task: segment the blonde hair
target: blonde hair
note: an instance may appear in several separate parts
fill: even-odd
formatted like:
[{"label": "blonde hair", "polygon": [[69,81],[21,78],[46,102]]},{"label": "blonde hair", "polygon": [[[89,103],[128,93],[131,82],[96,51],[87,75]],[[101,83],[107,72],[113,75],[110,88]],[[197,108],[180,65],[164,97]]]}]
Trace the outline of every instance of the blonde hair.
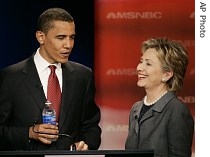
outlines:
[{"label": "blonde hair", "polygon": [[157,52],[157,56],[162,64],[163,71],[167,72],[168,71],[173,71],[173,75],[166,83],[167,86],[169,91],[172,91],[177,92],[181,89],[183,85],[183,81],[186,73],[187,67],[189,63],[188,53],[186,49],[182,43],[178,41],[172,40],[170,40],[166,38],[155,38],[157,39],[152,38],[145,41],[142,43],[142,47],[141,49],[143,54],[147,49],[152,48],[154,48]]}]

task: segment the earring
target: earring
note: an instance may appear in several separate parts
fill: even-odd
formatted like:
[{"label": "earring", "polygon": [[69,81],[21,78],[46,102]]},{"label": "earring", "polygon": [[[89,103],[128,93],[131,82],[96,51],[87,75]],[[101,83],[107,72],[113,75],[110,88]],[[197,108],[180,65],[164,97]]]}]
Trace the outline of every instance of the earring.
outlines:
[{"label": "earring", "polygon": [[161,82],[162,81],[164,84],[167,80],[164,78],[162,78]]}]

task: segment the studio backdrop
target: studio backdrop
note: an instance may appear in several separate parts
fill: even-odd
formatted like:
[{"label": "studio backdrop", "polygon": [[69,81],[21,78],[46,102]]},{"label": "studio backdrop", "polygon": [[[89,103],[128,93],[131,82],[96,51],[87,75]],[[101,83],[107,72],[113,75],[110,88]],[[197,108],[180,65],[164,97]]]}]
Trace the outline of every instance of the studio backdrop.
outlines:
[{"label": "studio backdrop", "polygon": [[[100,124],[103,130],[102,135],[102,140],[101,149],[124,149],[124,146],[128,131],[128,126],[129,112],[132,105],[137,101],[141,99],[145,96],[144,89],[137,87],[137,80],[136,67],[140,60],[141,51],[140,50],[141,43],[149,38],[164,37],[171,39],[178,40],[182,42],[188,50],[190,59],[190,61],[184,82],[184,86],[178,96],[187,105],[188,105],[194,117],[195,99],[195,27],[195,4],[194,0],[184,0],[186,1],[175,0],[95,0],[95,46],[94,69],[96,78],[97,96],[97,102],[100,106],[102,113],[101,123]],[[193,152],[194,150],[194,143],[193,145]]]},{"label": "studio backdrop", "polygon": [[110,149],[114,150],[118,149],[123,150],[128,131],[128,122],[130,109],[135,102],[141,99],[145,96],[144,90],[136,85],[137,81],[136,67],[139,62],[141,53],[140,49],[141,43],[149,38],[164,37],[182,41],[188,50],[190,59],[190,63],[188,67],[183,89],[179,94],[179,98],[189,107],[194,117],[195,114],[195,34],[195,0],[189,0],[128,0],[81,0],[82,4],[77,0],[31,0],[26,2],[23,0],[9,0],[1,2],[0,17],[2,22],[0,28],[2,31],[0,42],[1,47],[0,58],[0,68],[15,63],[28,57],[37,50],[38,44],[35,38],[36,23],[38,17],[41,12],[50,7],[62,7],[71,13],[75,20],[76,26],[76,31],[75,46],[69,59],[86,65],[94,70],[96,85],[96,101],[100,108],[102,115],[100,125],[102,129],[102,141],[100,149]]}]

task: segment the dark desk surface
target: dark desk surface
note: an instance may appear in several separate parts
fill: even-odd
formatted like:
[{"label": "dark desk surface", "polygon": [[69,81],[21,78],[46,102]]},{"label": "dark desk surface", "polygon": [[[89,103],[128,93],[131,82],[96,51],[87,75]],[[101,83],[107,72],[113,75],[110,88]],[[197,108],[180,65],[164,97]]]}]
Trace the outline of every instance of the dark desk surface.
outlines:
[{"label": "dark desk surface", "polygon": [[61,155],[76,156],[80,157],[83,156],[85,157],[86,155],[90,156],[90,155],[94,157],[94,156],[115,157],[153,157],[154,155],[152,150],[138,151],[117,150],[98,150],[80,151],[76,151],[58,150],[48,150],[44,151],[0,151],[0,156],[10,157],[11,156],[22,156],[27,157],[25,156],[36,157],[43,157],[48,155],[53,156]]}]

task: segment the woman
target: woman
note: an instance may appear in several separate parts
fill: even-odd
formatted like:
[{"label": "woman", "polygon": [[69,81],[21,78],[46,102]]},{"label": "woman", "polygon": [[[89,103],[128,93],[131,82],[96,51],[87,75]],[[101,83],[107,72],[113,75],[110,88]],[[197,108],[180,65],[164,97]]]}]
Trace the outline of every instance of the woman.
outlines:
[{"label": "woman", "polygon": [[145,88],[146,95],[143,100],[135,103],[131,108],[129,120],[129,133],[125,145],[125,149],[130,150],[154,150],[154,157],[170,157],[174,156],[191,157],[191,149],[194,130],[194,121],[189,109],[183,102],[178,99],[176,95],[182,86],[188,63],[188,56],[186,50],[181,43],[163,38],[158,38],[156,39],[150,39],[142,43],[142,50],[143,54],[137,67],[138,79],[137,86]]}]

